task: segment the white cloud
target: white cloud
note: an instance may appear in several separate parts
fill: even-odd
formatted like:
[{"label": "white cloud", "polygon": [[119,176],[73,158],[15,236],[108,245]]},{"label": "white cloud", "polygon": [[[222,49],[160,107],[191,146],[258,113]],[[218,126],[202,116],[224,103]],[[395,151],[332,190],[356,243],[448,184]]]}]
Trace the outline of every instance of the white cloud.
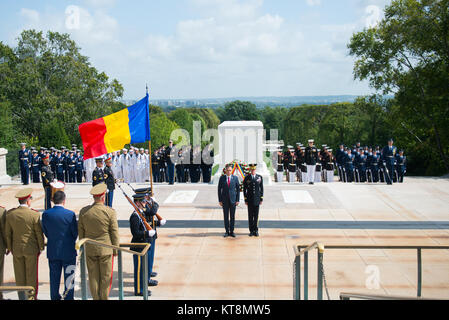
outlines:
[{"label": "white cloud", "polygon": [[321,0],[306,0],[307,4],[310,6],[317,6],[321,5]]}]

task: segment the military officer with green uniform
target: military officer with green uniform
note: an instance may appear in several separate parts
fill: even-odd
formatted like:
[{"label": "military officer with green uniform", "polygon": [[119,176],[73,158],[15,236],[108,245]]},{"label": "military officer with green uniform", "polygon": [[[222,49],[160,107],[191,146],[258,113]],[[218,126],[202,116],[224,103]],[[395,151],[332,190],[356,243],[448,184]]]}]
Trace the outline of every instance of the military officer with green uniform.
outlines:
[{"label": "military officer with green uniform", "polygon": [[[94,203],[81,209],[79,216],[78,229],[79,239],[87,238],[111,245],[119,246],[119,235],[117,217],[115,210],[104,205],[107,188],[106,184],[100,183],[92,188],[90,192],[94,199]],[[113,249],[97,246],[90,244],[86,244],[87,269],[88,269],[90,291],[94,300],[108,300],[112,273],[112,258],[118,254]]]},{"label": "military officer with green uniform", "polygon": [[[44,237],[41,225],[40,216],[39,212],[30,208],[32,197],[32,189],[28,188],[19,191],[15,196],[19,202],[19,207],[10,210],[6,213],[5,232],[6,243],[7,249],[13,254],[13,261],[15,278],[17,286],[30,286],[35,288],[35,298],[37,298],[38,290],[38,261],[40,253],[44,250]],[[25,297],[24,292],[19,292],[19,299],[24,301]]]},{"label": "military officer with green uniform", "polygon": [[[0,286],[3,286],[4,272],[4,260],[5,254],[8,255],[9,253],[6,248],[5,228],[6,214],[6,210],[4,207],[0,206]],[[0,292],[0,300],[2,300],[3,296],[2,292]]]}]

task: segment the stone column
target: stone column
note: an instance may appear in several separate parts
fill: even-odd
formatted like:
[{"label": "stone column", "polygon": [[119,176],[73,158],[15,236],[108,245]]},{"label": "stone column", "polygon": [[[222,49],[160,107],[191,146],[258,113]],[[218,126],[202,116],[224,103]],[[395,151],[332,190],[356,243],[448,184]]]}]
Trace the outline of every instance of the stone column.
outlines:
[{"label": "stone column", "polygon": [[11,177],[7,175],[6,166],[6,155],[8,154],[8,150],[4,149],[5,148],[0,148],[0,184],[10,184],[11,182]]}]

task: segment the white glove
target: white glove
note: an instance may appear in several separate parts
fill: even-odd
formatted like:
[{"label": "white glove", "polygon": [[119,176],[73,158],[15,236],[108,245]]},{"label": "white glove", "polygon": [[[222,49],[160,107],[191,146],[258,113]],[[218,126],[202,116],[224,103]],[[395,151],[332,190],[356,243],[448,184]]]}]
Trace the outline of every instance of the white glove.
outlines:
[{"label": "white glove", "polygon": [[53,179],[54,184],[55,183],[59,181],[57,179]]},{"label": "white glove", "polygon": [[165,225],[167,221],[165,220],[167,219],[163,219],[162,221],[161,219],[160,225],[163,226]]},{"label": "white glove", "polygon": [[152,230],[148,231],[148,233],[149,237],[153,237],[155,234],[155,230]]}]

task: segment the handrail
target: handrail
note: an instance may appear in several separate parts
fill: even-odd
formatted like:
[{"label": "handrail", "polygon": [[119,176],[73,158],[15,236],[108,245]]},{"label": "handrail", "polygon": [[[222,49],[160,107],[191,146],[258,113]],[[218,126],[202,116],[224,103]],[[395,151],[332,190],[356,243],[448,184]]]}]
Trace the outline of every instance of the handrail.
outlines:
[{"label": "handrail", "polygon": [[445,250],[449,249],[449,245],[355,245],[339,244],[327,245],[325,246],[318,242],[316,242],[311,245],[304,245],[298,244],[294,246],[295,258],[293,266],[294,266],[293,284],[294,288],[294,299],[301,300],[301,257],[304,256],[304,299],[308,300],[308,255],[309,251],[317,248],[318,258],[318,269],[317,273],[318,277],[317,288],[317,299],[322,300],[322,294],[324,275],[322,259],[324,254],[324,248],[329,249],[393,249],[391,250],[404,249],[417,250],[417,297],[421,299],[422,287],[422,250]]},{"label": "handrail", "polygon": [[366,294],[348,293],[340,293],[340,300],[350,300],[351,298],[363,300],[440,300],[438,299],[433,299],[418,297],[395,296],[381,295],[370,295]]},{"label": "handrail", "polygon": [[[76,242],[75,248],[76,250],[80,250],[83,245],[87,244],[91,244],[99,246],[129,253],[135,255],[144,256],[147,252],[151,245],[150,243],[132,243],[120,244],[120,246],[117,246],[112,245],[104,243],[94,240],[87,238],[85,238]],[[142,252],[138,252],[120,247],[121,246],[127,246],[125,247],[136,246],[144,246],[144,248]]]},{"label": "handrail", "polygon": [[[119,299],[124,300],[123,283],[122,256],[122,252],[124,252],[143,257],[143,276],[142,274],[144,284],[142,289],[143,293],[143,299],[148,301],[148,261],[147,257],[148,251],[151,246],[151,243],[129,243],[119,244],[119,246],[115,246],[110,244],[106,244],[98,241],[87,238],[85,238],[78,241],[75,246],[75,249],[80,251],[81,255],[81,291],[83,300],[87,300],[87,289],[86,266],[86,256],[85,245],[90,244],[103,247],[112,249],[117,250],[118,262],[118,271],[119,293]],[[130,247],[133,246],[140,246],[144,247],[142,251],[138,252],[131,250],[123,248],[121,247]]]},{"label": "handrail", "polygon": [[34,287],[30,286],[0,286],[0,292],[14,291],[21,292],[26,292],[28,296],[28,299],[33,300],[34,300],[35,291]]}]

